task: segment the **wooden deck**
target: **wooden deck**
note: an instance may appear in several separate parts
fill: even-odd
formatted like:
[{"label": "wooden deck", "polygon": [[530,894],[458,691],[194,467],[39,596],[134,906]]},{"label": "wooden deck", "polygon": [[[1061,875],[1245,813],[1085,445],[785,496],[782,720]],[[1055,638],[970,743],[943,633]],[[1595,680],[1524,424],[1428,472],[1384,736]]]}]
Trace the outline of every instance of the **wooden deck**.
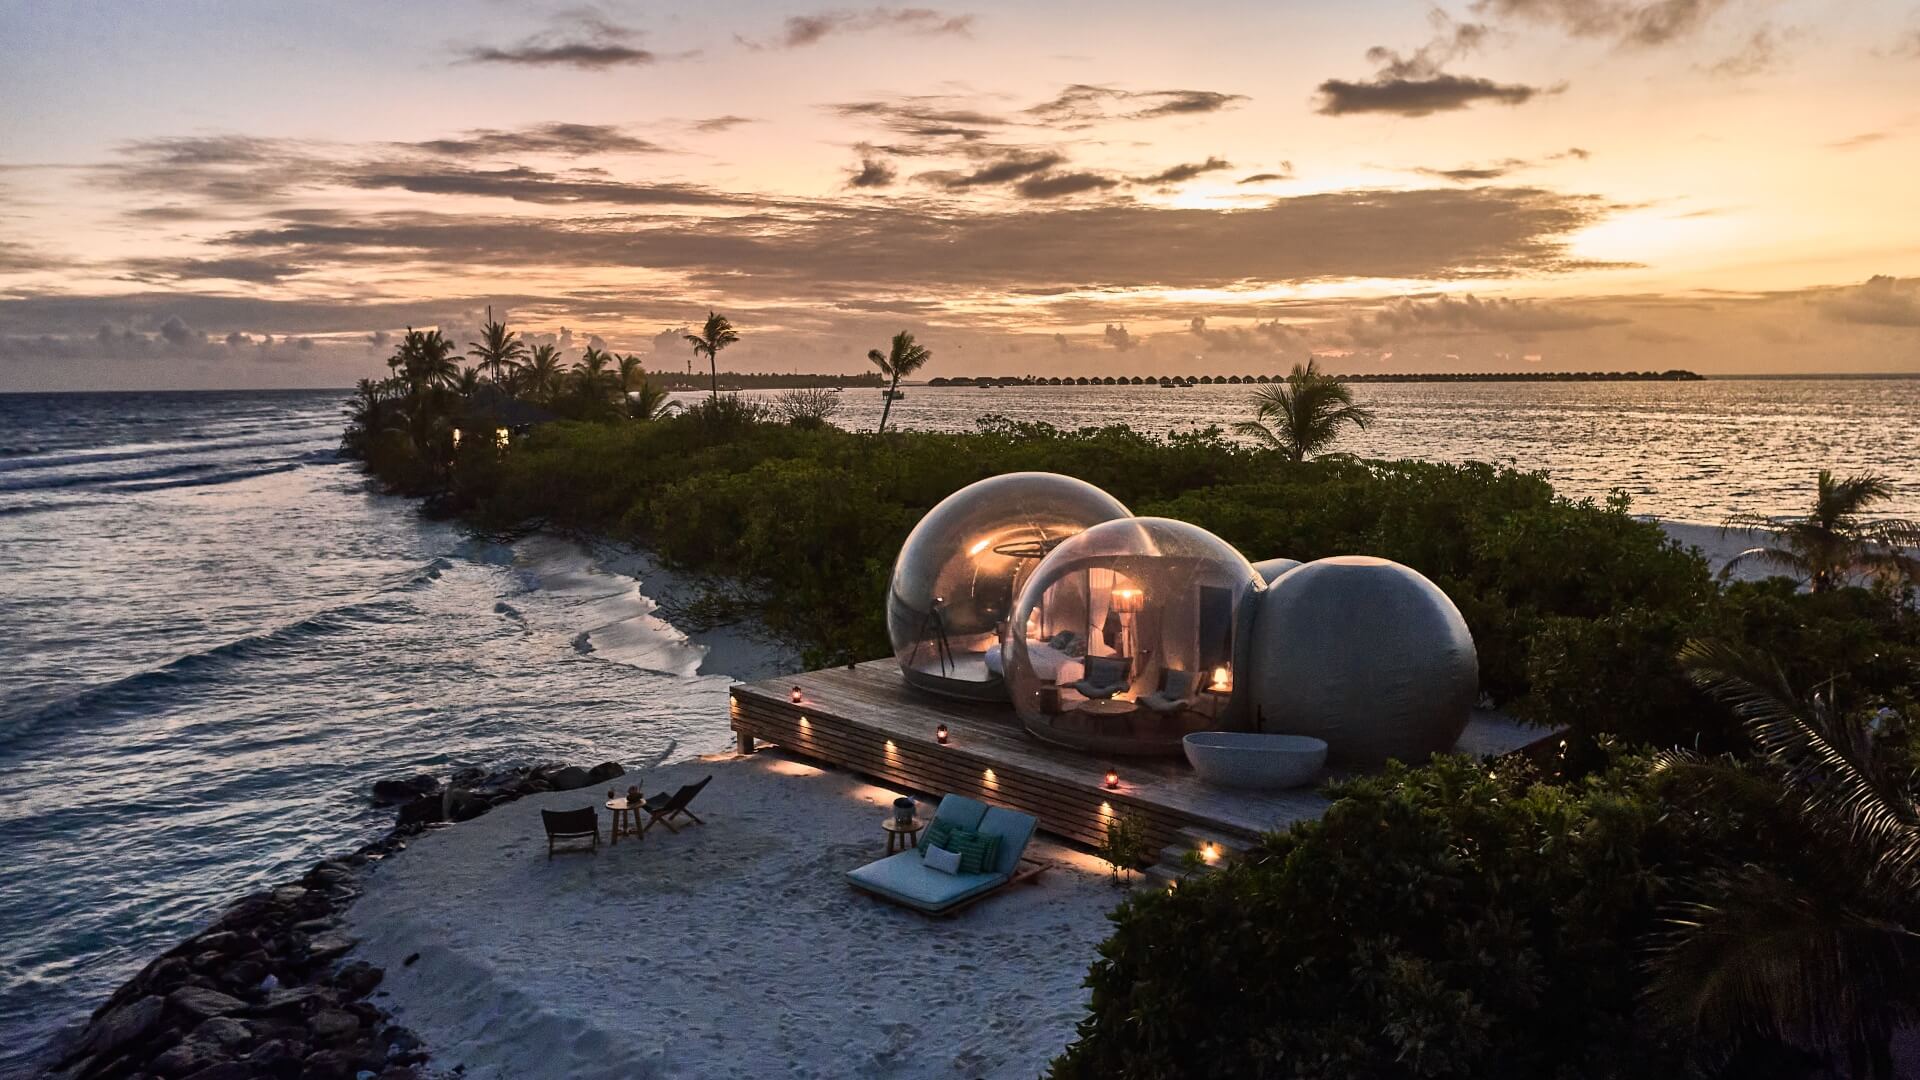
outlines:
[{"label": "wooden deck", "polygon": [[[955,792],[1036,815],[1044,831],[1081,844],[1099,846],[1114,815],[1127,811],[1144,819],[1154,849],[1175,842],[1180,829],[1195,829],[1242,841],[1322,814],[1329,802],[1314,790],[1269,793],[1226,790],[1205,785],[1182,760],[1104,759],[1041,743],[1023,730],[1009,705],[972,705],[924,694],[907,686],[894,660],[885,659],[732,687],[731,726],[747,749],[757,740],[777,744],[788,752],[865,774],[896,788],[937,796]],[[1456,748],[1476,755],[1497,756],[1523,749],[1552,736],[1495,714],[1477,712]],[[1116,791],[1103,787],[1108,768],[1117,769],[1121,783]],[[942,723],[950,730],[949,744],[938,744],[934,730]],[[788,700],[796,685],[803,694],[799,705]]]}]

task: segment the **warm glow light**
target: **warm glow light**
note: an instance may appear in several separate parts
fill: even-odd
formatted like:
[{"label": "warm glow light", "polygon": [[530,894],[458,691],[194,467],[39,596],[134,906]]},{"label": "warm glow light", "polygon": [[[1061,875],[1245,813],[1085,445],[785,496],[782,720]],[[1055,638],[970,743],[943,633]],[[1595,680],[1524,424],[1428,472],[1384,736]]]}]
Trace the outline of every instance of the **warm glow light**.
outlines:
[{"label": "warm glow light", "polygon": [[1232,687],[1231,674],[1230,668],[1224,665],[1215,668],[1212,675],[1211,689],[1218,691],[1230,691]]},{"label": "warm glow light", "polygon": [[977,556],[986,549],[989,543],[989,538],[982,538],[968,549],[968,556]]},{"label": "warm glow light", "polygon": [[946,745],[949,741],[950,735],[948,727],[944,724],[941,724],[936,727],[935,734],[936,741],[942,745]]},{"label": "warm glow light", "polygon": [[1105,776],[1105,787],[1109,789],[1118,789],[1120,783],[1117,771],[1113,770],[1109,770]]},{"label": "warm glow light", "polygon": [[802,703],[803,699],[803,693],[801,687],[796,685],[791,689],[789,698],[792,703]]},{"label": "warm glow light", "polygon": [[1115,612],[1123,614],[1136,614],[1142,610],[1143,595],[1141,590],[1132,588],[1113,589],[1112,596],[1112,607]]},{"label": "warm glow light", "polygon": [[1200,851],[1201,856],[1204,862],[1208,864],[1213,864],[1217,862],[1220,856],[1220,851],[1217,845],[1209,842],[1202,845]]},{"label": "warm glow light", "polygon": [[495,438],[496,446],[503,449],[507,447],[510,439],[510,431],[506,428],[497,428],[495,431]]},{"label": "warm glow light", "polygon": [[460,429],[454,428],[452,431],[452,446],[457,449],[461,443],[462,433]]}]

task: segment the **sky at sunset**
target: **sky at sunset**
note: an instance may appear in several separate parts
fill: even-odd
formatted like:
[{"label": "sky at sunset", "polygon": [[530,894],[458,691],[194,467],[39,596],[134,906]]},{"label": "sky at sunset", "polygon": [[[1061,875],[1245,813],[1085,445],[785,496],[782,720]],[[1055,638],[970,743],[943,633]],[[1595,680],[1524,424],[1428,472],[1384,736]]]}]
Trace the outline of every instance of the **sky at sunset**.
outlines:
[{"label": "sky at sunset", "polygon": [[931,7],[782,4],[282,3],[0,0],[0,347],[0,389],[335,386],[382,373],[397,331],[439,325],[465,346],[489,303],[533,339],[647,354],[649,368],[685,369],[678,329],[720,309],[742,332],[723,369],[854,372],[868,350],[905,328],[934,349],[923,375],[1272,372],[1314,354],[1335,371],[1692,369],[1708,373],[1920,370],[1920,3],[1717,0],[1469,0],[1465,3],[965,4]]}]

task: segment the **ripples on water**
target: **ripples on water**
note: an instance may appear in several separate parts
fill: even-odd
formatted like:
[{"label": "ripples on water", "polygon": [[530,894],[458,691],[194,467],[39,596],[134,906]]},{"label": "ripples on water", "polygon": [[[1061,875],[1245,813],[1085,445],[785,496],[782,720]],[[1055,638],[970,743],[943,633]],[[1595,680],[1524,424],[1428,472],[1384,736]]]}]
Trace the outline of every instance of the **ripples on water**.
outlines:
[{"label": "ripples on water", "polygon": [[[701,654],[648,612],[631,581],[608,575],[572,546],[537,537],[506,548],[417,517],[410,503],[368,494],[356,471],[335,459],[342,394],[326,393],[0,396],[0,851],[0,1073],[23,1071],[50,1030],[76,1019],[159,949],[198,926],[227,901],[375,832],[386,820],[365,805],[367,784],[382,775],[512,759],[647,760],[724,747],[726,677],[696,674]],[[1818,467],[1889,472],[1901,485],[1899,512],[1920,516],[1920,381],[1827,381],[1673,384],[1415,384],[1360,387],[1381,420],[1346,447],[1367,456],[1497,460],[1545,470],[1571,495],[1628,489],[1639,511],[1710,522],[1733,509],[1787,511],[1801,503]],[[913,389],[893,412],[903,425],[965,431],[985,411],[1073,426],[1119,421],[1157,432],[1243,415],[1245,388]],[[860,427],[878,420],[878,393],[848,390],[841,422]],[[594,651],[575,646],[582,630],[593,631]]]},{"label": "ripples on water", "polygon": [[[1715,524],[1734,511],[1788,512],[1801,509],[1822,466],[1841,473],[1872,471],[1895,477],[1898,501],[1887,512],[1920,517],[1920,379],[1740,380],[1681,383],[1454,383],[1354,384],[1356,400],[1374,409],[1378,420],[1367,430],[1344,435],[1339,448],[1366,457],[1495,462],[1548,472],[1561,493],[1602,498],[1616,486],[1632,496],[1634,512]],[[892,411],[890,424],[953,431],[971,430],[978,415],[994,412],[1071,427],[1122,422],[1144,431],[1162,432],[1250,418],[1250,387],[1206,384],[1183,389],[1151,387],[948,388],[910,387]],[[841,425],[870,428],[878,422],[882,402],[878,390],[843,391]]]}]

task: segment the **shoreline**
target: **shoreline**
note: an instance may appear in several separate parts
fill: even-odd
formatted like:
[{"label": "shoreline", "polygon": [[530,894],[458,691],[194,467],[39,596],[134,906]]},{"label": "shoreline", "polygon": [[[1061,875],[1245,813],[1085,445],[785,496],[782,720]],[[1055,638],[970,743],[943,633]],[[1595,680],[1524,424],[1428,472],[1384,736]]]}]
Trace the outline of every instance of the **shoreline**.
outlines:
[{"label": "shoreline", "polygon": [[384,834],[345,853],[322,858],[300,876],[237,898],[203,928],[161,953],[107,997],[85,1021],[62,1030],[43,1049],[47,1074],[72,1080],[156,1074],[208,1080],[236,1080],[267,1075],[296,1075],[324,1080],[374,1074],[382,1080],[413,1080],[438,1074],[423,1071],[431,1052],[375,998],[385,998],[386,969],[349,956],[355,945],[345,921],[376,869],[422,836],[458,821],[473,821],[504,805],[569,784],[592,786],[625,774],[616,762],[587,768],[557,764],[457,771],[442,785],[431,776],[373,782],[368,790],[376,805],[399,805],[394,822]]}]

